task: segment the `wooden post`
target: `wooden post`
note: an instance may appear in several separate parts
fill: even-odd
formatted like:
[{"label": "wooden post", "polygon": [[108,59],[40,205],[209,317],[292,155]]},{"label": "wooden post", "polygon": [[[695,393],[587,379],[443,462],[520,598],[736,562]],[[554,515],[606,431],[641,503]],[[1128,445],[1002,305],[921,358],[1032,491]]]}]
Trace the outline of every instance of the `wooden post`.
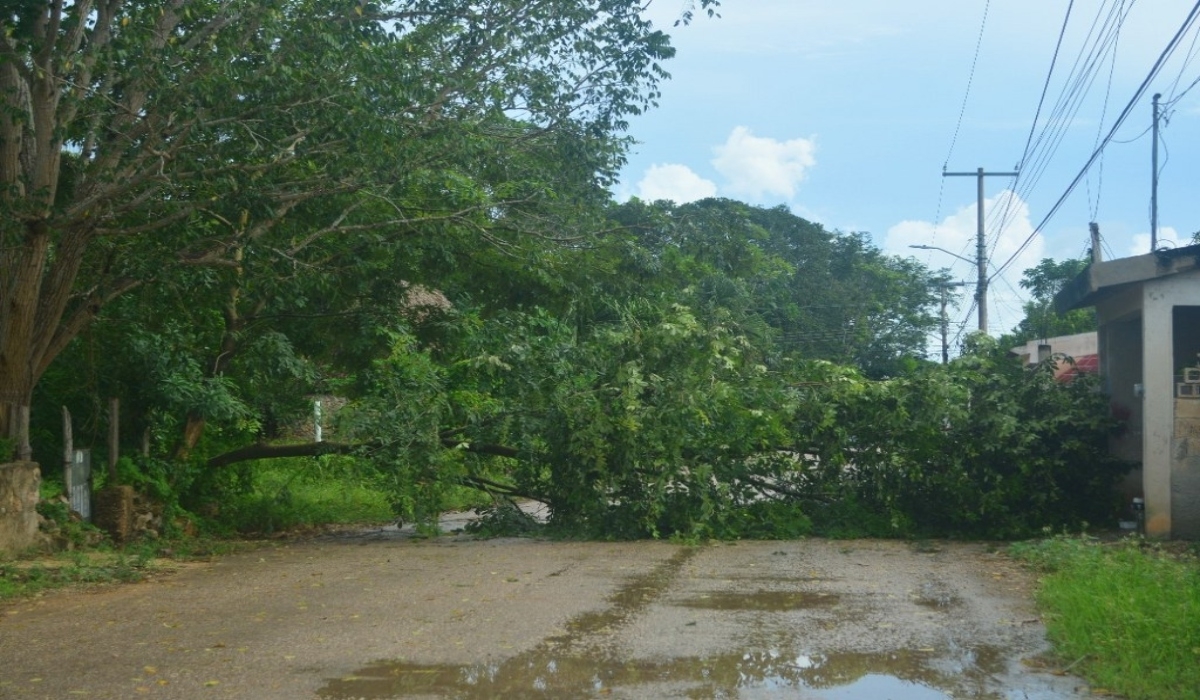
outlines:
[{"label": "wooden post", "polygon": [[70,502],[71,494],[71,473],[74,460],[73,439],[73,432],[71,416],[67,407],[63,405],[62,409],[63,429],[63,465],[64,495]]},{"label": "wooden post", "polygon": [[108,460],[108,485],[114,486],[119,483],[117,468],[117,462],[119,458],[119,398],[110,398],[109,415]]}]

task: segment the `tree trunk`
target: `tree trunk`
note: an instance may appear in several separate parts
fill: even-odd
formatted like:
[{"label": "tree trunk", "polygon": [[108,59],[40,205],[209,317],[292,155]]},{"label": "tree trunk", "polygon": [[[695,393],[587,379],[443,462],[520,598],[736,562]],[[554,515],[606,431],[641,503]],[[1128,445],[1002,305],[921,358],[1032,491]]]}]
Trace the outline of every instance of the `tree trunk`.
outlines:
[{"label": "tree trunk", "polygon": [[[239,350],[239,336],[244,331],[249,320],[253,319],[264,307],[266,302],[262,299],[253,305],[249,316],[242,316],[238,305],[242,302],[242,291],[239,282],[229,288],[229,296],[223,309],[224,330],[219,351],[206,377],[213,378],[221,375]],[[206,427],[206,418],[194,412],[189,412],[185,424],[182,436],[175,453],[177,459],[186,460],[201,438]],[[233,261],[236,265],[236,275],[239,280],[242,274],[243,249],[239,246],[234,251]]]},{"label": "tree trunk", "polygon": [[198,414],[194,413],[189,413],[186,420],[182,436],[179,444],[175,452],[175,458],[181,461],[185,461],[190,457],[191,451],[195,448],[203,434],[206,424],[206,419]]}]

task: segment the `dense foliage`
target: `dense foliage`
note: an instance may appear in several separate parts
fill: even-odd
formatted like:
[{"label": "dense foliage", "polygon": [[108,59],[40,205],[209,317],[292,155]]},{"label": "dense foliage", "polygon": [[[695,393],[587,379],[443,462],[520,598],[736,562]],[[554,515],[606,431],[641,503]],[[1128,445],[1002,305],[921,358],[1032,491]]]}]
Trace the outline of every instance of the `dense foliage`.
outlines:
[{"label": "dense foliage", "polygon": [[1087,268],[1088,262],[1079,259],[1059,261],[1047,258],[1042,260],[1036,267],[1024,271],[1019,285],[1030,293],[1032,299],[1024,304],[1024,317],[1012,333],[1004,338],[1005,345],[1019,345],[1029,341],[1088,332],[1098,330],[1096,315],[1094,308],[1077,309],[1061,314],[1054,309],[1054,299],[1064,286]]},{"label": "dense foliage", "polygon": [[[77,445],[103,445],[108,397],[122,398],[122,460],[111,473],[168,506],[246,521],[256,458],[352,456],[338,475],[381,491],[397,516],[427,522],[469,486],[499,499],[522,495],[545,501],[561,531],[600,537],[763,537],[825,532],[1008,534],[1106,516],[1107,490],[1121,469],[1102,449],[1112,429],[1103,400],[1086,381],[1063,387],[982,345],[945,368],[922,360],[940,278],[916,262],[883,254],[864,233],[830,232],[781,208],[760,208],[728,200],[612,203],[608,188],[623,159],[625,119],[653,105],[672,50],[667,35],[643,20],[637,1],[411,0],[383,5],[346,0],[108,2],[25,4],[0,16],[0,237],[0,439],[25,453],[22,410],[32,408],[29,452],[49,465],[59,460],[61,406],[75,416]],[[345,406],[329,417],[327,441],[315,444],[302,428],[316,396]],[[712,11],[717,2],[702,0],[684,9]]]}]

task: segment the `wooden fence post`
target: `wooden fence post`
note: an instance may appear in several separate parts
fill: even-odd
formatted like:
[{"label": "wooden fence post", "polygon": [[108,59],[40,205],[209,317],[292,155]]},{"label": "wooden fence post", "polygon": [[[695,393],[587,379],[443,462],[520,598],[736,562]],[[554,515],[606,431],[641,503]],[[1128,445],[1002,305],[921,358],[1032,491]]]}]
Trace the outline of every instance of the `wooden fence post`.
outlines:
[{"label": "wooden fence post", "polygon": [[62,409],[63,431],[63,467],[64,493],[69,503],[71,495],[70,491],[71,487],[71,471],[74,460],[73,439],[73,430],[71,416],[67,407],[63,405]]},{"label": "wooden fence post", "polygon": [[108,455],[108,467],[109,485],[117,485],[119,481],[117,469],[117,462],[119,458],[119,398],[110,398],[109,416]]}]

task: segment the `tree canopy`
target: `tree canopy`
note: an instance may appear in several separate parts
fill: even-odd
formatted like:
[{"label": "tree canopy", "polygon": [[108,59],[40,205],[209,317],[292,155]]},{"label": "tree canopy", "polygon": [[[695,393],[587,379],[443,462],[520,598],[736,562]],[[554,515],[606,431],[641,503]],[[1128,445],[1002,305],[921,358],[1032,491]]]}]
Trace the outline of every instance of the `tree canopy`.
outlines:
[{"label": "tree canopy", "polygon": [[[557,526],[597,536],[732,536],[803,531],[808,512],[839,502],[891,534],[927,529],[1013,534],[1032,522],[1077,522],[1120,468],[1099,450],[1113,426],[1081,387],[1064,389],[1008,364],[986,347],[946,369],[923,360],[941,277],[913,261],[883,254],[866,233],[829,231],[788,211],[717,198],[688,203],[613,201],[609,191],[627,149],[626,119],[654,105],[672,47],[632,0],[404,0],[384,5],[355,0],[86,0],[9,4],[0,25],[0,448],[23,457],[60,454],[57,433],[62,405],[81,421],[80,441],[98,441],[107,396],[123,398],[122,445],[140,445],[131,473],[176,507],[198,508],[244,486],[247,460],[346,452],[365,467],[402,517],[430,520],[446,490],[466,485],[501,497],[523,495],[549,503]],[[331,420],[332,442],[308,442],[295,432],[316,396],[344,404]],[[1046,294],[1063,271],[1051,264],[1028,279],[1036,294]],[[961,515],[920,511],[931,497],[965,504]],[[679,21],[717,9],[715,0],[685,3]],[[1035,520],[1023,520],[1032,493],[1039,494]]]},{"label": "tree canopy", "polygon": [[1087,261],[1080,259],[1057,261],[1046,257],[1034,268],[1025,270],[1019,285],[1031,294],[1031,299],[1024,304],[1024,317],[1011,334],[1005,337],[1004,342],[1009,345],[1017,345],[1033,340],[1094,331],[1098,328],[1094,309],[1077,309],[1061,315],[1054,308],[1054,298],[1065,285],[1081,273],[1088,265]]},{"label": "tree canopy", "polygon": [[673,54],[665,35],[641,19],[639,3],[621,0],[583,2],[494,0],[478,3],[413,0],[383,5],[346,0],[166,1],[85,0],[71,3],[21,3],[0,15],[0,205],[0,290],[0,401],[11,410],[0,412],[8,437],[19,435],[9,415],[24,405],[51,363],[106,305],[138,286],[162,281],[180,267],[205,268],[212,278],[248,279],[257,267],[327,270],[330,259],[349,266],[371,246],[410,246],[412,236],[471,236],[476,244],[507,245],[514,235],[558,236],[565,203],[596,199],[621,162],[624,120],[654,103],[664,71],[659,62]]}]

